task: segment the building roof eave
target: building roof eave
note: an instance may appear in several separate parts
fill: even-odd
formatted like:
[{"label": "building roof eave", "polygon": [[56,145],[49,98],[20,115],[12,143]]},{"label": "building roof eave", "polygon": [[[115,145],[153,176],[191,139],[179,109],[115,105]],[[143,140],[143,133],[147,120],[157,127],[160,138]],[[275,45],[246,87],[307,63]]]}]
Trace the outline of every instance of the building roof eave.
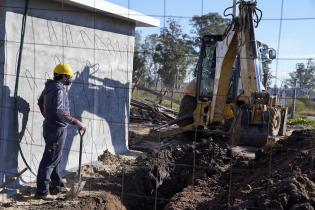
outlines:
[{"label": "building roof eave", "polygon": [[93,0],[95,1],[87,0],[53,0],[56,1],[62,2],[66,4],[75,6],[84,9],[91,11],[94,11],[101,14],[107,15],[128,21],[134,23],[136,27],[160,27],[160,20],[143,14],[129,9],[103,0]]}]

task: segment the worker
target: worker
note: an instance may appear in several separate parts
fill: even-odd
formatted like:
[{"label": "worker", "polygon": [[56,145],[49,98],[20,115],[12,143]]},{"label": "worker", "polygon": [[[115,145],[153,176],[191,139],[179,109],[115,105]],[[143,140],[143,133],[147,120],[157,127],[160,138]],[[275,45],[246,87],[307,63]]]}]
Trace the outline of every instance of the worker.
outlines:
[{"label": "worker", "polygon": [[48,194],[55,195],[61,193],[66,193],[67,191],[59,173],[59,164],[62,157],[62,153],[67,133],[67,128],[68,124],[76,125],[80,129],[85,130],[85,126],[79,121],[70,115],[69,110],[69,101],[67,93],[66,86],[70,85],[74,74],[72,68],[67,64],[58,64],[54,70],[54,80],[47,80],[45,87],[38,100],[38,105],[42,114],[45,118],[43,124],[43,135],[45,142],[45,147],[42,159],[39,165],[37,177],[37,186],[35,198],[46,199]]}]

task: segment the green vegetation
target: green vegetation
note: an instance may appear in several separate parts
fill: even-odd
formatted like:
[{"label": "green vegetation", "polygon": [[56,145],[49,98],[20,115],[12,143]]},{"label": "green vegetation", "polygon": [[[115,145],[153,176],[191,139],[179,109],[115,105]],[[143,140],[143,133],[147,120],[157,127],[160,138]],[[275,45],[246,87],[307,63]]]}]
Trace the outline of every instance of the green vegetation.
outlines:
[{"label": "green vegetation", "polygon": [[296,105],[296,111],[298,116],[315,116],[315,101],[308,99],[298,99]]},{"label": "green vegetation", "polygon": [[[173,103],[167,100],[164,100],[160,103],[160,98],[149,93],[144,91],[139,90],[135,90],[132,94],[132,98],[134,99],[138,99],[144,101],[150,101],[155,103],[159,103],[162,105],[166,107],[171,108],[176,111],[179,111],[179,104]],[[179,101],[181,101],[183,94],[178,92],[174,92],[172,97],[170,92],[166,95],[175,99]],[[157,92],[159,92],[158,90]]]},{"label": "green vegetation", "polygon": [[166,20],[166,26],[161,28],[160,33],[150,34],[143,38],[139,32],[136,32],[135,37],[135,46],[133,68],[133,84],[140,84],[146,87],[159,86],[170,89],[178,89],[185,79],[187,75],[192,73],[195,69],[198,57],[198,53],[200,45],[201,37],[206,34],[224,34],[230,20],[216,13],[210,13],[200,16],[194,16],[189,20],[192,27],[191,34],[187,34],[180,23],[174,19],[170,18]]},{"label": "green vegetation", "polygon": [[300,118],[289,119],[287,123],[289,124],[287,125],[298,125],[305,126],[310,128],[315,129],[315,120],[306,118],[304,118],[298,117]]},{"label": "green vegetation", "polygon": [[304,89],[308,89],[310,91],[315,88],[315,64],[312,58],[309,58],[306,64],[302,63],[297,63],[296,66],[296,70],[293,72],[289,73],[290,79],[287,80],[288,84],[292,87],[296,87]]},{"label": "green vegetation", "polygon": [[[300,117],[315,116],[315,101],[310,99],[297,99],[296,102],[296,110],[295,115],[296,117]],[[289,99],[287,101],[287,106],[290,107],[292,106],[292,101],[293,100]]]},{"label": "green vegetation", "polygon": [[135,99],[139,99],[144,101],[148,100],[153,101],[157,101],[157,97],[152,95],[153,94],[148,93],[144,91],[140,91],[136,90],[132,93],[132,98]]}]

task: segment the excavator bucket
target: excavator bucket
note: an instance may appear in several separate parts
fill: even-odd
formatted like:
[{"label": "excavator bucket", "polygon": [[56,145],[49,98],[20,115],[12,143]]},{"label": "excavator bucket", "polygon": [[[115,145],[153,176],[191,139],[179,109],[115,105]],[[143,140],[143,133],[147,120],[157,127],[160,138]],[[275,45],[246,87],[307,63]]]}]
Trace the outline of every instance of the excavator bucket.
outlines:
[{"label": "excavator bucket", "polygon": [[264,146],[267,142],[268,138],[268,133],[269,135],[268,128],[269,115],[268,111],[263,112],[263,123],[261,124],[251,124],[250,121],[250,114],[247,109],[241,109],[239,115],[238,119],[235,120],[234,129],[235,127],[234,132],[231,133],[231,137],[233,144],[233,145],[246,146],[251,146],[260,147]]}]

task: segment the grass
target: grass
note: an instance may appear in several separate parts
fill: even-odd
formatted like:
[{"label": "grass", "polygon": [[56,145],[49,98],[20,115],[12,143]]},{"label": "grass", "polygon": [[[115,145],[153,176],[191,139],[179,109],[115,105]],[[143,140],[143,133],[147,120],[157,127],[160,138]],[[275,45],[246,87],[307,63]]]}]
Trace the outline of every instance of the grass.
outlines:
[{"label": "grass", "polygon": [[[296,102],[296,110],[295,115],[296,117],[300,117],[315,116],[315,101],[310,99],[297,99]],[[289,99],[287,101],[287,106],[292,106],[292,101],[293,100]]]},{"label": "grass", "polygon": [[[132,98],[135,99],[139,99],[144,101],[147,100],[152,101],[156,103],[159,103],[159,97],[156,96],[144,91],[139,90],[135,90],[132,94]],[[161,104],[162,105],[166,107],[171,108],[176,111],[179,111],[179,105],[175,103],[171,103],[171,101],[165,100],[163,100]],[[177,99],[175,100],[181,101],[183,94],[178,92],[174,92],[172,98]],[[168,93],[167,96],[171,97],[171,93]],[[159,92],[158,90],[157,92]]]},{"label": "grass", "polygon": [[299,118],[288,119],[287,124],[290,125],[298,125],[305,126],[312,129],[315,129],[315,120],[301,117],[297,117]]},{"label": "grass", "polygon": [[157,97],[156,97],[149,93],[142,91],[137,91],[137,90],[132,93],[132,98],[137,99],[139,99],[143,100],[148,99],[154,101],[155,101]]},{"label": "grass", "polygon": [[296,102],[296,111],[298,116],[315,116],[315,101],[308,99],[298,99]]},{"label": "grass", "polygon": [[[298,125],[303,126],[310,129],[315,129],[315,101],[310,99],[297,99],[296,102],[296,106],[295,117],[292,119],[288,119],[287,124],[290,125]],[[292,108],[292,100],[290,99],[287,100],[287,106],[290,108],[288,109]],[[312,118],[313,116],[314,118],[314,119]]]}]

